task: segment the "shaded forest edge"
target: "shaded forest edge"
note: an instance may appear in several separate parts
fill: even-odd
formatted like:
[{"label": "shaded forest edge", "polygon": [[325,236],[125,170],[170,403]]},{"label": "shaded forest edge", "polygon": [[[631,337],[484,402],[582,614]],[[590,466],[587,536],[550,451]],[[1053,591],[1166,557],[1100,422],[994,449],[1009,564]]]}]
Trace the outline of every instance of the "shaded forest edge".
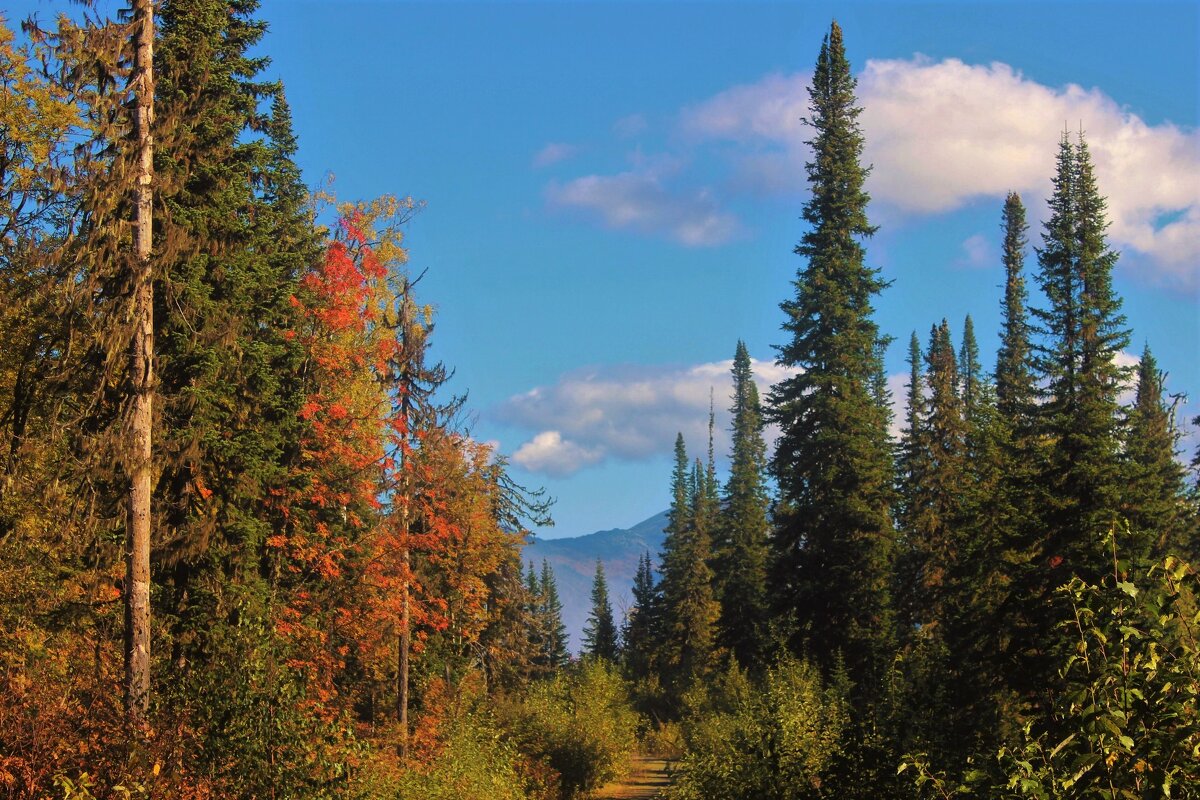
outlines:
[{"label": "shaded forest edge", "polygon": [[[1117,361],[1132,337],[1113,286],[1106,209],[1083,132],[1062,135],[1041,245],[1032,248],[1022,199],[1010,193],[1003,207],[1003,324],[994,369],[986,370],[969,316],[956,337],[945,319],[908,341],[910,373],[899,442],[895,442],[882,356],[890,341],[871,316],[888,285],[865,259],[871,226],[854,80],[836,22],[821,44],[810,90],[811,157],[794,296],[784,299],[778,362],[792,370],[760,399],[745,344],[735,346],[729,475],[718,479],[711,435],[700,459],[677,437],[664,550],[641,557],[627,615],[614,619],[603,564],[597,563],[582,659],[569,659],[554,570],[522,559],[528,528],[548,518],[547,498],[512,481],[503,456],[472,437],[445,366],[426,357],[435,319],[408,264],[403,234],[421,203],[398,196],[346,203],[303,186],[284,86],[264,80],[256,0],[137,0],[122,19],[100,19],[86,6],[51,29],[0,27],[0,293],[0,793],[11,798],[584,798],[626,770],[635,751],[675,760],[671,799],[1189,797],[1200,795],[1200,651],[1196,597],[1200,485],[1179,460],[1175,406],[1148,345],[1134,371]],[[762,437],[768,423],[781,432],[771,449]]]}]

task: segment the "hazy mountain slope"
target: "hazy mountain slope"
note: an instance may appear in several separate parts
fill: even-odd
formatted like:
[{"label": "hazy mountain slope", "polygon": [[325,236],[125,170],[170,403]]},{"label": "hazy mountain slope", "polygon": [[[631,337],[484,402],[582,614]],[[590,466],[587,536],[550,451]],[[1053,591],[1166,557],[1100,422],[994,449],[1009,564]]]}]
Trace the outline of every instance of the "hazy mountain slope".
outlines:
[{"label": "hazy mountain slope", "polygon": [[543,559],[548,560],[553,568],[563,606],[563,620],[570,637],[569,647],[574,654],[581,648],[582,631],[590,610],[590,595],[597,558],[603,562],[615,618],[620,626],[626,609],[631,603],[631,589],[639,558],[645,552],[649,551],[656,568],[664,537],[663,529],[668,521],[665,511],[627,529],[611,529],[582,536],[556,539],[541,539],[534,537],[525,548],[524,557],[526,564],[532,561],[539,569]]}]

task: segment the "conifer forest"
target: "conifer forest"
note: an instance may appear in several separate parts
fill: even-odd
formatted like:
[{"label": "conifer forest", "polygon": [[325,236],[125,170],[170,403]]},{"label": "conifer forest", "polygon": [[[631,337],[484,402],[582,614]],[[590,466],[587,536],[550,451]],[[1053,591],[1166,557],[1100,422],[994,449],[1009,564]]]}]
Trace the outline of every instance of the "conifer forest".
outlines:
[{"label": "conifer forest", "polygon": [[[747,345],[731,340],[733,392],[712,402],[730,411],[729,453],[715,453],[712,415],[707,442],[661,431],[675,445],[665,546],[640,558],[629,608],[614,607],[604,564],[597,562],[581,655],[569,650],[555,570],[522,555],[530,531],[553,515],[548,493],[513,477],[508,458],[471,434],[471,406],[430,348],[441,332],[405,239],[422,201],[400,195],[348,200],[305,184],[296,160],[301,148],[282,83],[266,78],[258,0],[135,0],[109,18],[92,3],[63,4],[64,16],[0,28],[0,798],[394,798],[408,800],[553,800],[610,796],[721,800],[1200,797],[1200,461],[1159,364],[1127,320],[1112,277],[1119,258],[1085,120],[1044,144],[1056,156],[1050,197],[1009,196],[993,212],[1005,283],[985,304],[1002,309],[1000,336],[977,339],[972,319],[929,318],[927,331],[884,331],[875,320],[891,284],[871,262],[872,220],[858,86],[837,21],[808,47],[807,169],[790,177],[806,199],[796,212],[793,292],[762,312],[778,322],[775,357],[787,376],[760,394]],[[654,794],[605,794],[644,758],[665,760],[668,783]],[[882,362],[887,347],[906,348],[910,373],[896,408]]]}]

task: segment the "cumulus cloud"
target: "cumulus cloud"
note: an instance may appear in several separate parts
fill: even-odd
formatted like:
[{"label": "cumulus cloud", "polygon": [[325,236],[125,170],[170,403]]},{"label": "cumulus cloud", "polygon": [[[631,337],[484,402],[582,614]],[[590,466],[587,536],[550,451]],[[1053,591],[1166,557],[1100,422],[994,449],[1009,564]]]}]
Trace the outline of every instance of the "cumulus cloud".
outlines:
[{"label": "cumulus cloud", "polygon": [[[951,211],[979,198],[1000,198],[1010,190],[1025,193],[1027,206],[1037,207],[1048,194],[1057,141],[1064,127],[1084,126],[1102,191],[1109,197],[1110,239],[1117,248],[1137,250],[1151,257],[1157,279],[1191,288],[1200,283],[1200,131],[1169,124],[1150,125],[1099,90],[1077,86],[1053,87],[1038,84],[1007,64],[970,65],[954,58],[936,62],[917,57],[905,60],[870,60],[858,81],[866,143],[865,161],[874,165],[868,186],[873,197],[904,213],[931,214]],[[803,181],[809,131],[800,120],[808,114],[808,76],[771,74],[752,84],[731,88],[681,113],[681,128],[694,139],[738,142],[737,167],[742,184],[764,192],[794,191]]]},{"label": "cumulus cloud", "polygon": [[[715,447],[718,455],[727,454],[732,361],[722,361],[684,367],[657,367],[622,365],[592,368],[564,374],[554,385],[538,387],[509,399],[490,414],[505,424],[537,432],[514,453],[513,461],[529,470],[561,477],[608,459],[642,460],[671,452],[677,431],[683,433],[692,453],[702,453],[707,443],[710,390],[716,411]],[[752,361],[755,377],[762,394],[790,372],[769,361]]]},{"label": "cumulus cloud", "polygon": [[702,247],[724,244],[738,235],[742,227],[735,216],[721,210],[711,192],[705,189],[688,192],[670,192],[653,170],[638,169],[613,175],[586,175],[563,184],[551,183],[547,190],[547,200],[552,207],[575,210],[589,217],[597,219],[610,229],[634,231],[647,234],[664,234],[685,246]]},{"label": "cumulus cloud", "polygon": [[559,142],[552,142],[547,144],[538,151],[533,158],[532,163],[534,167],[541,168],[555,164],[570,158],[578,152],[578,148],[571,144]]},{"label": "cumulus cloud", "polygon": [[603,458],[603,452],[598,449],[584,447],[574,442],[564,439],[558,431],[550,430],[539,433],[531,440],[521,445],[512,457],[512,461],[532,472],[542,473],[554,477],[564,477],[597,462]]},{"label": "cumulus cloud", "polygon": [[959,261],[960,265],[973,268],[980,268],[994,265],[999,262],[999,257],[991,239],[980,234],[974,234],[962,242],[962,256]]}]

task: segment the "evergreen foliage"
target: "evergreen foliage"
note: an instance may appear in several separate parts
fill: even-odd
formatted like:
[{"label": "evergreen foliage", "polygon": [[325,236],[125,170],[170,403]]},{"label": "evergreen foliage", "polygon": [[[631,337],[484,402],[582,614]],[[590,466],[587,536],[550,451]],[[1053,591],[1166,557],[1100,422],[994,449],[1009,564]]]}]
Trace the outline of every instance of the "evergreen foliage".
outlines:
[{"label": "evergreen foliage", "polygon": [[678,434],[675,446],[675,464],[671,483],[673,499],[661,559],[660,641],[656,660],[664,684],[674,697],[679,697],[695,679],[706,674],[712,665],[715,630],[719,609],[713,595],[713,574],[710,566],[711,554],[710,526],[715,516],[714,499],[715,491],[707,471],[697,462],[690,471],[683,436]]},{"label": "evergreen foliage", "polygon": [[962,503],[968,491],[966,468],[966,426],[957,364],[948,323],[944,320],[931,330],[924,379],[927,398],[922,404],[924,410],[916,417],[917,427],[911,446],[908,479],[912,485],[904,492],[909,496],[901,574],[909,578],[908,599],[903,605],[913,613],[913,623],[922,626],[945,626],[953,589],[950,583],[960,554],[964,521]]},{"label": "evergreen foliage", "polygon": [[615,664],[618,657],[618,634],[608,593],[608,589],[602,562],[598,558],[591,594],[591,610],[583,631],[583,654],[602,659]]},{"label": "evergreen foliage", "polygon": [[879,401],[880,352],[884,340],[872,318],[872,299],[886,286],[876,270],[865,265],[862,241],[875,231],[867,220],[866,168],[860,162],[864,142],[840,26],[834,23],[820,50],[810,91],[812,160],[806,165],[811,195],[802,216],[810,226],[795,251],[806,260],[795,281],[795,296],[782,304],[789,341],[779,348],[779,363],[799,371],[775,386],[770,395],[770,418],[780,425],[780,436],[771,465],[781,495],[773,544],[773,595],[780,613],[796,618],[796,641],[827,667],[840,652],[862,697],[871,697],[880,686],[891,657],[894,619],[890,588],[895,542],[891,519],[893,463],[887,428],[890,413]]},{"label": "evergreen foliage", "polygon": [[1117,397],[1127,373],[1115,359],[1129,340],[1119,298],[1113,292],[1110,277],[1118,255],[1107,246],[1104,232],[1108,225],[1105,200],[1099,194],[1088,148],[1081,134],[1076,144],[1064,134],[1060,145],[1050,211],[1039,252],[1038,280],[1049,305],[1034,311],[1043,340],[1035,349],[1036,372],[1045,388],[1038,430],[1050,444],[1050,457],[1041,481],[1048,490],[1043,524],[1048,533],[1041,556],[1046,559],[1058,559],[1072,573],[1094,583],[1104,572],[1107,556],[1099,544],[1118,522],[1121,490],[1117,458],[1119,447],[1119,411]]},{"label": "evergreen foliage", "polygon": [[999,413],[1007,423],[1016,442],[1029,438],[1037,396],[1032,359],[1031,329],[1026,307],[1028,296],[1024,274],[1025,249],[1028,245],[1026,215],[1020,196],[1015,193],[1008,193],[1003,210],[1003,262],[1006,276],[1002,312],[1001,342],[998,353],[995,374],[997,405]]},{"label": "evergreen foliage", "polygon": [[1146,344],[1138,366],[1135,400],[1126,415],[1125,443],[1122,452],[1125,487],[1125,517],[1137,541],[1138,553],[1158,559],[1170,555],[1191,557],[1196,544],[1186,540],[1187,522],[1185,475],[1183,465],[1176,459],[1179,434],[1173,420],[1173,407],[1168,406],[1164,391],[1165,376],[1159,369],[1148,345]]},{"label": "evergreen foliage", "polygon": [[648,551],[640,556],[632,587],[632,603],[624,622],[621,635],[623,660],[626,673],[631,680],[640,681],[650,676],[659,635],[658,615],[659,607],[651,557]]},{"label": "evergreen foliage", "polygon": [[539,574],[534,573],[532,563],[530,567],[530,581],[535,599],[535,625],[539,642],[539,649],[535,664],[543,674],[552,674],[569,663],[566,628],[562,621],[562,605],[552,567],[547,560],[543,560]]},{"label": "evergreen foliage", "polygon": [[721,609],[717,640],[720,646],[729,650],[744,668],[757,663],[766,655],[767,581],[768,539],[770,527],[769,498],[766,480],[766,447],[763,437],[762,411],[748,351],[744,343],[738,341],[732,368],[733,386],[730,469],[723,495],[723,502],[718,528],[720,535],[719,543],[714,549],[714,568],[720,588],[719,602]]}]

